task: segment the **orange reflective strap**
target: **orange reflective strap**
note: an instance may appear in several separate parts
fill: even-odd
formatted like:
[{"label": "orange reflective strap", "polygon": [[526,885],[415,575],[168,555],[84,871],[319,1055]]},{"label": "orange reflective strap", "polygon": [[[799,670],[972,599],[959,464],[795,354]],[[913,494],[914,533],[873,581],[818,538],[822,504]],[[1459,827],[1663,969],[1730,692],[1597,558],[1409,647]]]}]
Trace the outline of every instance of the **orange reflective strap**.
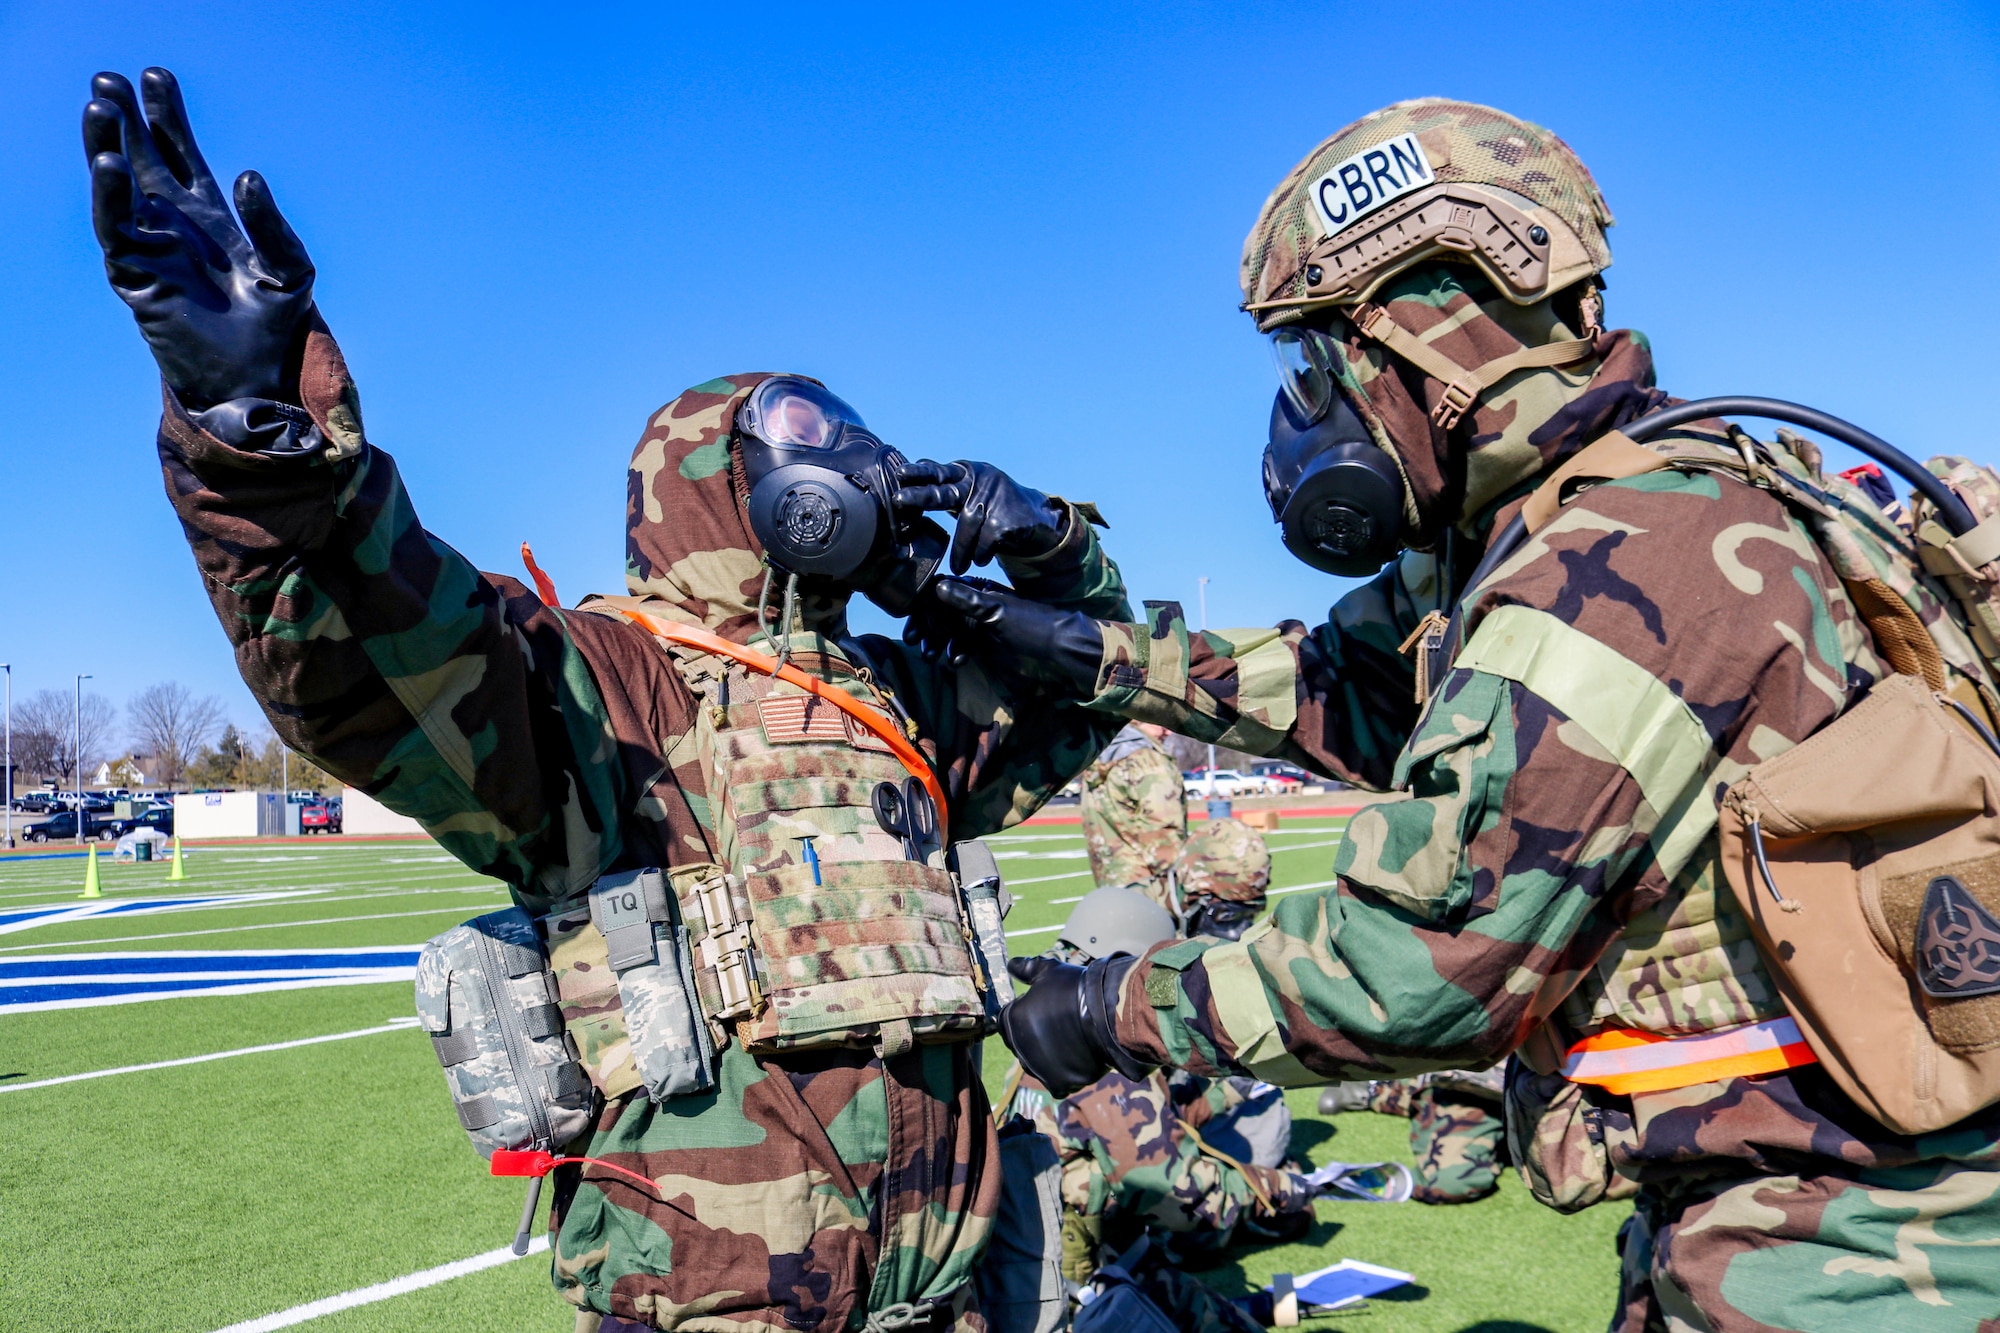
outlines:
[{"label": "orange reflective strap", "polygon": [[1561,1072],[1569,1081],[1595,1085],[1620,1095],[1671,1090],[1728,1078],[1771,1073],[1819,1062],[1792,1018],[1788,1016],[1690,1036],[1671,1037],[1628,1029],[1611,1029],[1583,1039],[1571,1047]]},{"label": "orange reflective strap", "polygon": [[545,605],[553,608],[561,606],[552,580],[539,566],[535,560],[529,544],[524,541],[521,546],[521,555],[524,563],[534,582],[539,598]]},{"label": "orange reflective strap", "polygon": [[927,760],[906,735],[885,716],[837,688],[773,658],[726,639],[706,629],[662,620],[642,612],[618,608],[621,614],[658,637],[738,662],[753,670],[790,683],[834,705],[883,741],[929,794],[937,810],[941,843],[948,845],[948,809],[942,788]]}]

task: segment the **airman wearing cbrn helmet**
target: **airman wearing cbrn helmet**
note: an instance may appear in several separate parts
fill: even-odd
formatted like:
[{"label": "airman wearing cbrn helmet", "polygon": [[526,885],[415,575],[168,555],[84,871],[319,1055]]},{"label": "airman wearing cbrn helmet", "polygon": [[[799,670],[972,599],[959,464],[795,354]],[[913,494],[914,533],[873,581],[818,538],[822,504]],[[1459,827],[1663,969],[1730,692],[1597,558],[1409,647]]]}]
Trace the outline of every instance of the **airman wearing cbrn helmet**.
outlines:
[{"label": "airman wearing cbrn helmet", "polygon": [[[1812,1007],[1810,957],[1772,944],[1823,921],[1835,898],[1785,890],[1800,863],[1743,852],[1773,810],[1748,799],[1766,774],[1840,784],[1860,765],[1809,766],[1802,741],[1846,744],[1885,709],[1992,765],[1972,726],[2000,716],[2000,636],[1991,632],[2000,529],[1959,459],[1919,465],[1857,428],[1791,404],[1739,399],[1725,410],[1813,425],[1869,453],[1927,497],[1911,514],[1888,511],[1792,434],[1765,444],[1655,389],[1649,344],[1602,321],[1610,211],[1576,155],[1550,132],[1484,106],[1422,98],[1359,119],[1313,150],[1267,200],[1243,251],[1243,307],[1271,339],[1281,372],[1262,478],[1286,547],[1315,568],[1369,580],[1337,601],[1323,625],[1194,632],[1175,603],[1149,603],[1145,623],[1092,622],[981,588],[946,588],[964,639],[1062,671],[1090,707],[1406,796],[1355,814],[1324,893],[1290,895],[1236,943],[1192,938],[1125,959],[1046,969],[1002,1021],[1022,1062],[1057,1090],[1148,1063],[1290,1084],[1383,1079],[1507,1063],[1509,1153],[1536,1196],[1565,1211],[1634,1192],[1616,1330],[1970,1328],[2000,1311],[2000,1190],[2000,1083],[1932,1022],[1943,1005],[1981,1005],[1959,941],[2000,908],[1984,872],[1942,866],[1914,879],[1897,924],[1856,923],[1843,957],[1886,968],[1890,979],[1857,1003]],[[1913,1084],[1861,1067],[1915,1046],[1953,1076],[1950,1116],[1910,1109]],[[1842,1023],[1896,1013],[1909,1039],[1856,1047],[1838,1040]],[[1991,802],[1969,799],[1952,830],[1985,829]],[[1825,875],[1855,873],[1829,851]]]}]

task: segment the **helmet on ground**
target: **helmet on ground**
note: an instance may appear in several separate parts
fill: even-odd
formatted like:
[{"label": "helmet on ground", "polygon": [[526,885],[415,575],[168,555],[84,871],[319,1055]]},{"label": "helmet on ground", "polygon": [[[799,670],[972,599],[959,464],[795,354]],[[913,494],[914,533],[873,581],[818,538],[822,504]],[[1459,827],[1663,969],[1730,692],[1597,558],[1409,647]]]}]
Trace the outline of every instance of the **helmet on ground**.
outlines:
[{"label": "helmet on ground", "polygon": [[1172,916],[1163,908],[1136,890],[1122,887],[1107,887],[1094,890],[1079,902],[1058,936],[1060,943],[1092,960],[1118,953],[1141,956],[1153,945],[1176,938],[1178,931]]},{"label": "helmet on ground", "polygon": [[1605,232],[1615,221],[1589,171],[1565,143],[1546,129],[1485,106],[1440,98],[1402,101],[1355,121],[1315,148],[1270,194],[1246,240],[1240,269],[1245,308],[1266,333],[1323,306],[1352,306],[1366,300],[1395,274],[1440,255],[1475,265],[1515,304],[1530,305],[1610,266],[1612,258]]}]

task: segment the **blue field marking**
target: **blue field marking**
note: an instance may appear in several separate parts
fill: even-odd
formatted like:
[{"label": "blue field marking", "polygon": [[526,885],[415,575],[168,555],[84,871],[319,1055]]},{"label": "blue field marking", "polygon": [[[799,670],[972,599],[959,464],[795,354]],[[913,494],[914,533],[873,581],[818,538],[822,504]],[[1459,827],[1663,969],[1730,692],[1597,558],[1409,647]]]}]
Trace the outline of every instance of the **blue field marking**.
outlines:
[{"label": "blue field marking", "polygon": [[23,930],[107,916],[145,915],[155,913],[228,907],[277,899],[311,896],[324,893],[325,889],[297,889],[157,898],[105,899],[78,902],[72,899],[56,903],[0,910],[0,936]]},{"label": "blue field marking", "polygon": [[419,946],[288,950],[174,951],[39,955],[0,961],[0,1015],[55,1009],[124,1003],[194,994],[235,995],[277,990],[413,981]]}]

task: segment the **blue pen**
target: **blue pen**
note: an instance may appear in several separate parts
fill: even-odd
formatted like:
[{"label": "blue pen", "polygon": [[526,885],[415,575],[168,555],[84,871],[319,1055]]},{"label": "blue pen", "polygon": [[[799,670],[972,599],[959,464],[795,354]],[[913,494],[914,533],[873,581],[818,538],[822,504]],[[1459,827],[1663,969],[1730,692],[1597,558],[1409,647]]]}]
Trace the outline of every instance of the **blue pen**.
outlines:
[{"label": "blue pen", "polygon": [[818,835],[796,835],[798,840],[803,843],[803,855],[813,871],[814,884],[818,886],[822,884],[819,861],[814,844],[814,838]]}]

